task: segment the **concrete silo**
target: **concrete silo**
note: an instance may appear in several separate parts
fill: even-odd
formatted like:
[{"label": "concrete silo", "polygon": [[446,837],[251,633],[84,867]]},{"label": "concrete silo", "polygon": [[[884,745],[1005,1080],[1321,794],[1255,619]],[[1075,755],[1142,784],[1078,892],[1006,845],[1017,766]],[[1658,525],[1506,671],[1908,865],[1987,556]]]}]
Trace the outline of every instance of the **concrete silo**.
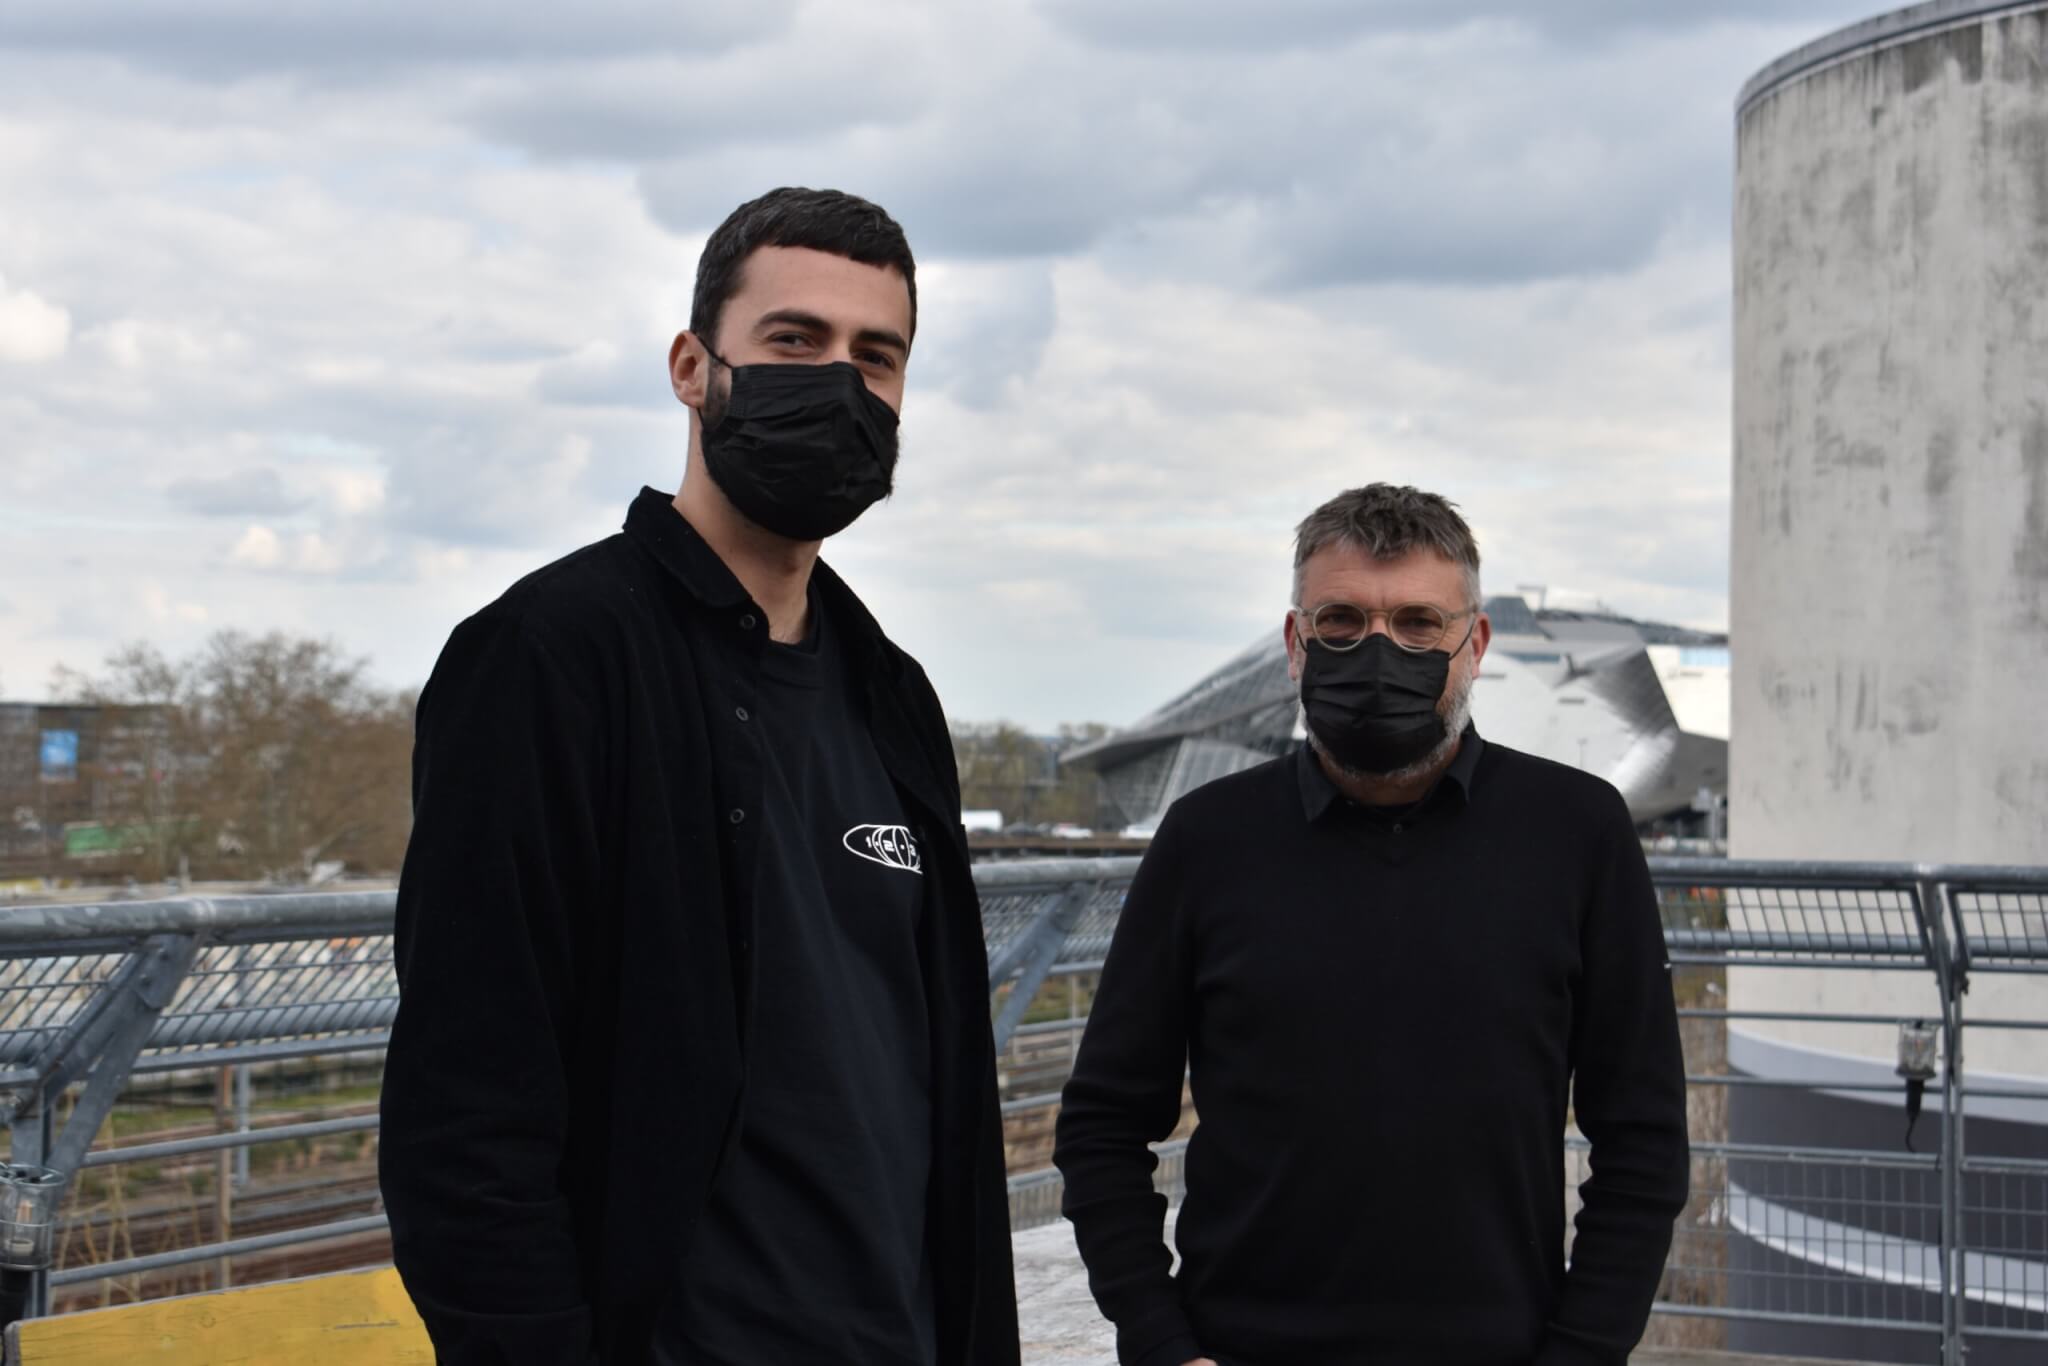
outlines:
[{"label": "concrete silo", "polygon": [[[1756,75],[1739,97],[1736,195],[1730,840],[1737,857],[2048,864],[2048,329],[2048,4],[1942,1],[1860,23],[1790,54]],[[1751,1021],[1730,1026],[1730,1068],[1788,1087],[1730,1092],[1730,1139],[1897,1150],[1899,1099],[1827,1088],[1827,1080],[1891,1080],[1896,1032],[1867,1024]],[[1988,1029],[1967,1034],[1968,1074],[2014,1094],[1968,1105],[1969,1152],[2048,1153],[2048,1032]],[[1934,991],[1906,973],[1730,970],[1730,1006],[1738,1010],[1914,1016],[1935,1010]],[[2048,976],[1977,976],[1968,1011],[1983,1018],[2048,1019]],[[1851,1344],[1783,1331],[1738,1345],[1837,1351]],[[1973,1361],[2004,1361],[2005,1344],[1973,1342]],[[1891,1360],[1880,1333],[1856,1349]]]},{"label": "concrete silo", "polygon": [[2048,863],[2048,734],[2036,723],[2048,691],[2048,90],[2047,3],[1928,4],[1856,26],[1770,66],[1746,87],[1740,104],[1735,229],[1732,822],[1744,856]]}]

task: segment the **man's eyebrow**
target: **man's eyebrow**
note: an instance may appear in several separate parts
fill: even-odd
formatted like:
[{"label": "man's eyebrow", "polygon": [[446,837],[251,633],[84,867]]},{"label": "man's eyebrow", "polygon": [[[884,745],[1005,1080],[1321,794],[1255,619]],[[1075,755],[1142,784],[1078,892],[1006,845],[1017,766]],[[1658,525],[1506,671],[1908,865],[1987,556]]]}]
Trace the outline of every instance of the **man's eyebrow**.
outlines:
[{"label": "man's eyebrow", "polygon": [[908,341],[899,333],[891,329],[866,328],[856,332],[854,340],[857,342],[890,347],[907,354],[910,348]]},{"label": "man's eyebrow", "polygon": [[789,325],[820,333],[830,333],[831,327],[822,317],[802,310],[785,308],[771,311],[761,316],[753,326],[756,331],[772,325]]},{"label": "man's eyebrow", "polygon": [[[785,308],[770,311],[759,318],[754,325],[755,332],[770,326],[792,326],[821,335],[829,334],[834,328],[821,316],[800,309]],[[876,328],[863,328],[855,334],[854,340],[861,343],[891,347],[907,355],[910,348],[909,343],[900,333],[892,329]]]}]

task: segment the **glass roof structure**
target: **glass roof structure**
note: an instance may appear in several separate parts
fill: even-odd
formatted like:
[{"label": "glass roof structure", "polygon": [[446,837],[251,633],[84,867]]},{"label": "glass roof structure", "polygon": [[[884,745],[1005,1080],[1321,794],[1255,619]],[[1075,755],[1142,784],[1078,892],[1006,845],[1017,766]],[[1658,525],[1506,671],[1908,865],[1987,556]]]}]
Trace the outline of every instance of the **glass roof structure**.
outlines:
[{"label": "glass roof structure", "polygon": [[[1495,631],[1474,690],[1472,717],[1486,739],[1597,773],[1619,788],[1639,823],[1686,809],[1702,788],[1719,795],[1726,787],[1727,640],[1723,635],[1600,612],[1534,609],[1519,595],[1490,598],[1485,606]],[[1131,725],[1061,756],[1063,762],[1092,768],[1101,776],[1112,819],[1141,829],[1155,824],[1174,800],[1205,783],[1287,752],[1303,738],[1296,685],[1288,678],[1286,651],[1275,631]]]}]

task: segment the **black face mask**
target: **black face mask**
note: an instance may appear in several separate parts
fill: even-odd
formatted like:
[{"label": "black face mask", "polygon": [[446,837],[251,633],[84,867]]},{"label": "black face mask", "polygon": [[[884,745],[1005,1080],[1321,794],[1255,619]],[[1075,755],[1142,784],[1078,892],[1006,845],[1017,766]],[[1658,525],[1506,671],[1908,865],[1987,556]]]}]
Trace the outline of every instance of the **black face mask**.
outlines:
[{"label": "black face mask", "polygon": [[849,363],[728,365],[714,354],[712,359],[729,370],[732,388],[715,413],[707,402],[702,444],[707,471],[731,503],[750,520],[774,534],[798,541],[822,540],[846,528],[869,507],[891,493],[897,454],[897,414],[868,388],[859,370]]},{"label": "black face mask", "polygon": [[1367,774],[1388,774],[1422,760],[1445,738],[1446,721],[1436,710],[1448,677],[1451,655],[1441,649],[1415,653],[1402,650],[1383,634],[1373,634],[1352,650],[1335,652],[1311,637],[1304,641],[1306,656],[1300,684],[1308,728],[1323,748],[1343,767]]}]

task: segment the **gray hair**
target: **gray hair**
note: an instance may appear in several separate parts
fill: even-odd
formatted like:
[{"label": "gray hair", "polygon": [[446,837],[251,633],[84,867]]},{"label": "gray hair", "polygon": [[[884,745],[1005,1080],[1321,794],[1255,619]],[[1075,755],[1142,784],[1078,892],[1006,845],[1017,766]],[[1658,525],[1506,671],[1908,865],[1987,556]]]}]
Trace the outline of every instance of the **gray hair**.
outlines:
[{"label": "gray hair", "polygon": [[1463,569],[1468,609],[1481,607],[1479,574],[1480,558],[1475,538],[1453,503],[1440,496],[1408,486],[1375,483],[1342,492],[1313,511],[1296,529],[1292,600],[1300,607],[1305,564],[1318,552],[1332,545],[1349,545],[1368,552],[1375,560],[1393,560],[1417,548],[1432,549]]}]

